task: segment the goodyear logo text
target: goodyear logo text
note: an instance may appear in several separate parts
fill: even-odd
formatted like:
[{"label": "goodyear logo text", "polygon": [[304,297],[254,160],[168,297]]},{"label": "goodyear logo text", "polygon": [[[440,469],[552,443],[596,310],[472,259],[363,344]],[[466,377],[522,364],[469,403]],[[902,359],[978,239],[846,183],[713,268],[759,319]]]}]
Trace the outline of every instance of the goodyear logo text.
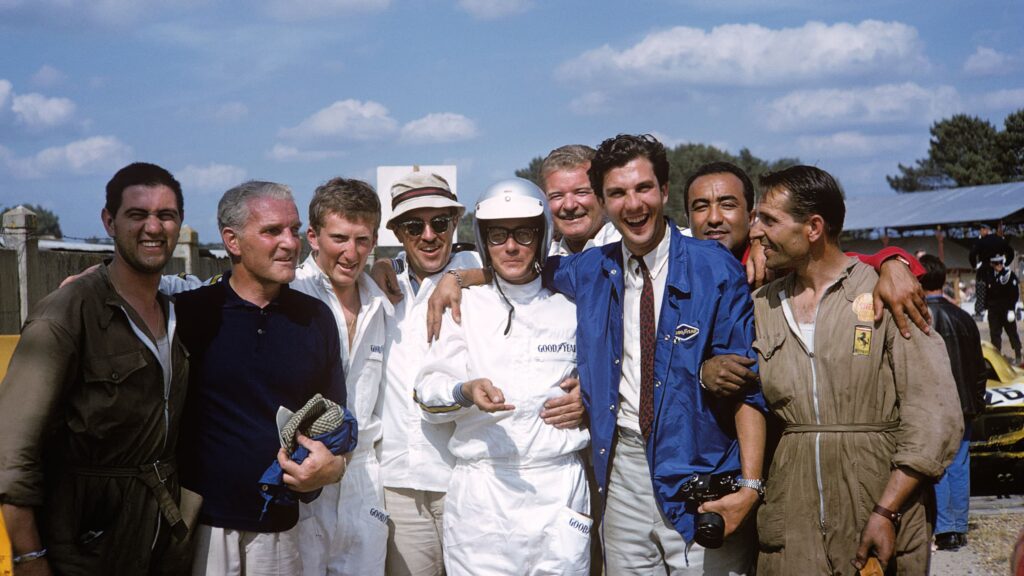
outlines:
[{"label": "goodyear logo text", "polygon": [[540,344],[537,348],[539,353],[559,353],[561,352],[576,353],[576,344],[571,342],[564,342],[557,344]]}]

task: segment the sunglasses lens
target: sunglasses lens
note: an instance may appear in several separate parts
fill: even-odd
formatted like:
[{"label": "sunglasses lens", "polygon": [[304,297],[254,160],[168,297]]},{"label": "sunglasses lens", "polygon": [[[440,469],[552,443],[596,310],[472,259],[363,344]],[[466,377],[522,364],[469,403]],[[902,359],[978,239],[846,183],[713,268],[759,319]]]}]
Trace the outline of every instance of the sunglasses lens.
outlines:
[{"label": "sunglasses lens", "polygon": [[451,222],[451,218],[446,216],[439,216],[431,219],[430,222],[431,227],[436,234],[441,234],[447,231]]},{"label": "sunglasses lens", "polygon": [[404,228],[406,233],[412,236],[420,236],[423,232],[425,227],[425,223],[421,220],[409,220],[402,224]]}]

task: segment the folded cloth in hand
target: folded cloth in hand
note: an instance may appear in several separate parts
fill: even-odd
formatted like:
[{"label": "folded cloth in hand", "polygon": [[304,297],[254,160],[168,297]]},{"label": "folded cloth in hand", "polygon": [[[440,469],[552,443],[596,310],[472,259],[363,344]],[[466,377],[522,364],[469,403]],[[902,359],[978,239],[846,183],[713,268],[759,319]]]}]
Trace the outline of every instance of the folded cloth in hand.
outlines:
[{"label": "folded cloth in hand", "polygon": [[[301,409],[294,413],[280,429],[281,443],[294,462],[301,464],[309,454],[308,449],[297,443],[297,434],[300,433],[314,440],[322,442],[334,455],[344,454],[355,449],[357,442],[357,422],[348,410],[334,402],[316,394]],[[321,490],[303,493],[292,491],[283,481],[283,471],[275,456],[273,463],[266,469],[259,482],[259,489],[265,502],[261,515],[265,515],[271,504],[292,505],[299,501],[310,503],[319,496]]]}]

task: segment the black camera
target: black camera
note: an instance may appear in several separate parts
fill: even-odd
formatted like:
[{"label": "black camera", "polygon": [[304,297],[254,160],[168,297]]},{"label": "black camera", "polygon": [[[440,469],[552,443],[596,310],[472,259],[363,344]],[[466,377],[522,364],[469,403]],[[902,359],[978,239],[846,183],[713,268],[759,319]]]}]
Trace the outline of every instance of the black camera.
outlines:
[{"label": "black camera", "polygon": [[[737,482],[738,474],[695,474],[684,482],[678,493],[683,500],[696,506],[709,501],[717,500],[729,494],[736,492],[739,488]],[[696,515],[696,542],[706,548],[712,549],[721,547],[724,540],[725,521],[720,514],[713,512],[707,512]]]}]

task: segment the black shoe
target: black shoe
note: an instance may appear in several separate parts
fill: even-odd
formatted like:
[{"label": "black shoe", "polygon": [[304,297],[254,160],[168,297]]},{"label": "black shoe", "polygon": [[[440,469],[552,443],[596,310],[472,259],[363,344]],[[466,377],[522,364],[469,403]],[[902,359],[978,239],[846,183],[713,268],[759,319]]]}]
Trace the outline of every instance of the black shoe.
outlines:
[{"label": "black shoe", "polygon": [[959,534],[952,532],[947,532],[945,533],[937,534],[935,537],[935,544],[937,549],[940,550],[952,551],[956,550],[960,547]]},{"label": "black shoe", "polygon": [[963,547],[967,545],[968,544],[967,535],[966,533],[956,533],[957,536],[959,547]]}]

